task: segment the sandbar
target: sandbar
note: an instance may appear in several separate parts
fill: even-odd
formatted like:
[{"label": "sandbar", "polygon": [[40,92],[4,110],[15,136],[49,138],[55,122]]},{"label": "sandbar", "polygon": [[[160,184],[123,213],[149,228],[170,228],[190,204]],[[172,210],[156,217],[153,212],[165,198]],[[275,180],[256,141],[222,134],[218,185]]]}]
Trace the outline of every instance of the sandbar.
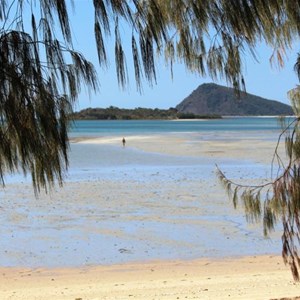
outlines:
[{"label": "sandbar", "polygon": [[[147,135],[143,136],[139,135],[134,135],[126,137],[126,147],[134,148],[148,152],[152,152],[165,154],[169,155],[220,158],[232,158],[242,160],[250,160],[261,163],[268,164],[272,162],[277,144],[278,132],[273,132],[257,137],[251,133],[238,134],[233,132],[226,132],[218,135],[214,133],[209,133],[205,135],[201,136],[189,133],[159,134]],[[121,145],[121,137],[114,136],[110,137],[106,137],[80,138],[76,138],[71,141],[74,142],[92,144],[104,144]],[[283,160],[285,156],[284,143],[280,142],[277,151]]]}]

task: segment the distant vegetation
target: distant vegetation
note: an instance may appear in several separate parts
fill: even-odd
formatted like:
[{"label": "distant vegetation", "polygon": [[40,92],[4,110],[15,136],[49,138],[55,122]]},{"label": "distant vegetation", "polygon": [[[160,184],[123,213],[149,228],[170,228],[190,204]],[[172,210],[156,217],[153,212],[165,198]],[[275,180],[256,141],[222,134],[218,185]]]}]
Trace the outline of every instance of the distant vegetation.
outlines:
[{"label": "distant vegetation", "polygon": [[221,118],[221,115],[202,115],[190,113],[184,113],[180,112],[175,108],[170,108],[166,110],[162,109],[155,108],[155,109],[146,108],[124,109],[112,106],[108,108],[88,108],[80,111],[73,114],[73,118],[79,120],[163,120],[186,119],[208,119]]}]

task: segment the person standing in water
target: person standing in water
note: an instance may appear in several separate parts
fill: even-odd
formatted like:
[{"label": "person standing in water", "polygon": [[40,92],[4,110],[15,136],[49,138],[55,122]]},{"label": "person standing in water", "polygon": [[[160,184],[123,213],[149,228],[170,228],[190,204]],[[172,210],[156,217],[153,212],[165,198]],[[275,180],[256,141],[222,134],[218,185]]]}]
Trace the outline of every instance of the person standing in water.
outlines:
[{"label": "person standing in water", "polygon": [[123,137],[122,141],[123,147],[125,147],[126,141],[124,137]]}]

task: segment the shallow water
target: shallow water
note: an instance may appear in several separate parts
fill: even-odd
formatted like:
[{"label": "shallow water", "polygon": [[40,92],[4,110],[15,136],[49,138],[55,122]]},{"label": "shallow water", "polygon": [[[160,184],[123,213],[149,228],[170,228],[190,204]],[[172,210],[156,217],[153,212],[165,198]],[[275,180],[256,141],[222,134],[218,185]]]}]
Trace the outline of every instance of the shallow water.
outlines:
[{"label": "shallow water", "polygon": [[84,136],[121,136],[151,134],[178,133],[182,133],[186,132],[191,133],[199,133],[203,134],[207,133],[218,132],[222,133],[235,131],[244,132],[253,132],[257,133],[267,131],[277,131],[281,128],[277,117],[269,117],[265,118],[259,117],[228,117],[221,119],[193,120],[185,121],[171,120],[173,121],[163,120],[136,120],[124,121],[120,120],[112,121],[103,121],[99,120],[91,121],[75,121],[70,130],[71,137]]},{"label": "shallow water", "polygon": [[[49,267],[109,264],[161,259],[192,259],[202,257],[217,257],[274,253],[281,253],[280,231],[268,239],[263,238],[261,226],[248,225],[241,210],[235,210],[217,180],[215,170],[215,164],[219,165],[230,178],[237,180],[255,180],[269,178],[270,166],[249,161],[222,158],[178,156],[146,152],[128,147],[124,148],[119,145],[71,143],[70,160],[70,167],[64,188],[57,188],[49,195],[41,194],[37,200],[34,196],[30,179],[17,175],[6,177],[7,187],[0,192],[0,241],[0,266]],[[213,140],[228,141],[260,139],[276,141],[279,129],[276,118],[235,118],[229,119],[184,122],[164,121],[80,121],[71,133],[71,137],[147,135],[159,134],[178,135],[188,139],[188,143]]]},{"label": "shallow water", "polygon": [[120,263],[158,259],[192,259],[202,257],[217,257],[274,253],[280,253],[280,238],[264,239],[261,228],[246,224],[243,211],[235,211],[217,181],[215,174],[215,163],[219,164],[233,178],[265,178],[268,171],[268,166],[247,161],[164,155],[111,145],[72,144],[70,156],[71,165],[64,189],[58,189],[50,195],[41,195],[39,199],[34,198],[31,186],[20,176],[11,177],[6,189],[1,191],[0,206],[2,213],[0,217],[1,226],[0,231],[1,244],[0,253],[0,265],[5,266],[47,267],[64,266],[76,266]]}]

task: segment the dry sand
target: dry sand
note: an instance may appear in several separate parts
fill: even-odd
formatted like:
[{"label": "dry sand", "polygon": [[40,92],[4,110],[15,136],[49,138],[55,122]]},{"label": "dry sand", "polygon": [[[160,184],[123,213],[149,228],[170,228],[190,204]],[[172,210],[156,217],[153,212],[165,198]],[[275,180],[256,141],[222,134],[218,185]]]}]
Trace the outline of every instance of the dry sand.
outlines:
[{"label": "dry sand", "polygon": [[25,269],[1,269],[0,294],[0,299],[30,300],[34,299],[45,300],[91,300],[114,299],[142,299],[146,300],[159,299],[252,299],[299,299],[294,297],[300,296],[300,285],[294,283],[288,269],[283,265],[281,257],[260,256],[235,259],[183,261],[161,261],[146,263],[131,264],[70,269],[37,269],[33,270]]},{"label": "dry sand", "polygon": [[[126,299],[268,299],[299,299],[294,297],[300,296],[300,286],[293,281],[289,268],[284,265],[281,256],[265,256],[249,256],[240,258],[220,259],[215,258],[210,259],[171,261],[165,260],[152,262],[128,263],[106,266],[90,266],[74,268],[50,268],[46,269],[0,268],[0,299],[22,299],[61,300],[59,299],[78,300]],[[249,159],[256,162],[269,163],[274,149],[275,142],[259,140],[242,140],[206,142],[193,142],[190,138],[175,136],[127,137],[127,147],[134,147],[141,150],[176,155],[216,157],[220,158]],[[110,139],[101,138],[89,140],[77,140],[77,142],[102,144],[103,143],[120,144],[120,138]],[[87,189],[92,186],[88,185]]]}]

